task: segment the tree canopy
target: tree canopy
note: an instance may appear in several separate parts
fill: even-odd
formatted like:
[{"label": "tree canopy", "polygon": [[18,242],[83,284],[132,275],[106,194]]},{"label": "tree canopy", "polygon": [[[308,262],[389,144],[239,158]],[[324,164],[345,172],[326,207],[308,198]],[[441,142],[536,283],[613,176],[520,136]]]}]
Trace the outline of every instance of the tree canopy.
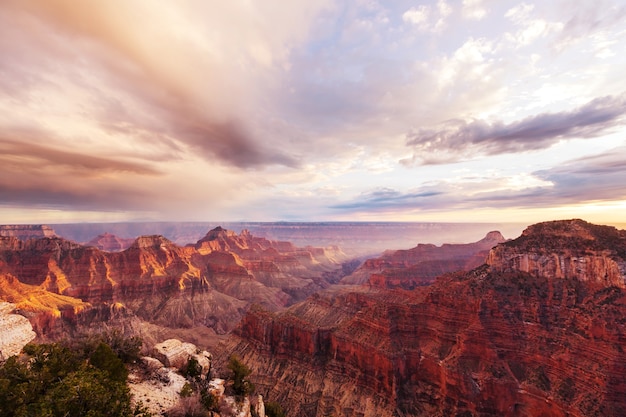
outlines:
[{"label": "tree canopy", "polygon": [[101,340],[98,344],[85,345],[80,349],[72,349],[61,344],[30,344],[25,347],[21,356],[13,356],[0,365],[0,416],[7,417],[109,417],[150,416],[146,411],[131,406],[131,397],[127,382],[128,373],[123,361],[108,344]]}]

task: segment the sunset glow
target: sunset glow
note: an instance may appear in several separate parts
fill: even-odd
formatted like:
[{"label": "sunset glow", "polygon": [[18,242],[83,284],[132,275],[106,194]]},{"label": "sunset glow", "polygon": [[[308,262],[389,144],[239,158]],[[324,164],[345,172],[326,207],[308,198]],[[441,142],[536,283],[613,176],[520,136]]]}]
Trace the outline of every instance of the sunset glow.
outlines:
[{"label": "sunset glow", "polygon": [[4,224],[155,220],[304,221],[329,220],[397,221],[532,222],[575,217],[598,223],[624,223],[626,208],[626,6],[622,0],[584,1],[392,1],[200,1],[100,0],[81,2],[69,0],[6,0],[0,6],[0,212]]}]

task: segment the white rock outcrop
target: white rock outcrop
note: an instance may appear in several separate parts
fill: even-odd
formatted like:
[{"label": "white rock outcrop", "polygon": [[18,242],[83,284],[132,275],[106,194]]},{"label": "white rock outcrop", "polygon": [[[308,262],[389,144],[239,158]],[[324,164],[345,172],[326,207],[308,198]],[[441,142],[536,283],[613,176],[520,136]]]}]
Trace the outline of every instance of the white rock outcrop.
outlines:
[{"label": "white rock outcrop", "polygon": [[6,359],[11,356],[19,354],[23,347],[35,338],[36,334],[33,330],[32,326],[28,319],[18,314],[14,314],[15,304],[0,301],[0,359]]},{"label": "white rock outcrop", "polygon": [[[129,387],[134,403],[141,402],[151,412],[156,416],[162,415],[169,409],[178,403],[180,397],[180,393],[186,382],[185,378],[171,369],[165,368],[153,370],[154,379],[145,380],[141,377],[131,373],[129,376]],[[156,366],[157,362],[151,362],[148,366]]]},{"label": "white rock outcrop", "polygon": [[190,358],[194,358],[198,363],[202,369],[202,374],[205,375],[210,371],[212,355],[206,351],[199,351],[194,344],[183,342],[177,339],[169,339],[154,346],[154,356],[167,367],[180,369],[186,366]]}]

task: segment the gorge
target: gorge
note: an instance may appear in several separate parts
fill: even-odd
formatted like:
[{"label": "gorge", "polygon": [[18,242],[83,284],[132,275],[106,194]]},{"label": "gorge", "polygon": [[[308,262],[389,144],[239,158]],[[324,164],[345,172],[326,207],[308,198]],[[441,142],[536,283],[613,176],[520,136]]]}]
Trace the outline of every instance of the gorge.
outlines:
[{"label": "gorge", "polygon": [[[102,326],[141,336],[151,346],[172,336],[211,351],[216,372],[223,374],[230,355],[237,354],[251,369],[256,392],[281,404],[289,417],[368,416],[617,416],[626,414],[626,231],[576,220],[544,222],[527,227],[517,239],[507,240],[498,232],[489,232],[485,238],[471,244],[418,245],[410,249],[387,251],[358,265],[336,246],[304,247],[216,227],[195,243],[181,247],[160,235],[139,236],[125,249],[118,249],[116,239],[105,235],[110,251],[76,243],[56,236],[0,237],[0,300],[8,302],[4,312],[28,318],[40,340],[53,340]],[[26,327],[18,332],[25,341],[32,337]]]},{"label": "gorge", "polygon": [[412,291],[366,287],[324,291],[278,314],[259,309],[250,311],[222,348],[224,352],[236,352],[255,368],[254,380],[261,392],[279,399],[292,416],[582,416],[617,416],[626,414],[626,293],[624,287],[626,232],[577,220],[542,223],[527,228],[520,237],[491,249],[487,263],[471,271],[446,274],[429,287],[419,287]]}]

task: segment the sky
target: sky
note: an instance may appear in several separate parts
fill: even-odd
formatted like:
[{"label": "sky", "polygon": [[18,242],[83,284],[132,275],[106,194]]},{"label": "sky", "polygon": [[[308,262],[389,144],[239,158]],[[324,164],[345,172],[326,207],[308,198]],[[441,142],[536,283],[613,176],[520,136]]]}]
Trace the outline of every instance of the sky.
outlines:
[{"label": "sky", "polygon": [[626,222],[626,0],[562,0],[540,1],[477,0],[402,1],[349,0],[181,1],[123,0],[2,0],[0,10],[0,224],[161,220],[176,221],[373,221],[534,222],[574,217],[605,224]]}]

